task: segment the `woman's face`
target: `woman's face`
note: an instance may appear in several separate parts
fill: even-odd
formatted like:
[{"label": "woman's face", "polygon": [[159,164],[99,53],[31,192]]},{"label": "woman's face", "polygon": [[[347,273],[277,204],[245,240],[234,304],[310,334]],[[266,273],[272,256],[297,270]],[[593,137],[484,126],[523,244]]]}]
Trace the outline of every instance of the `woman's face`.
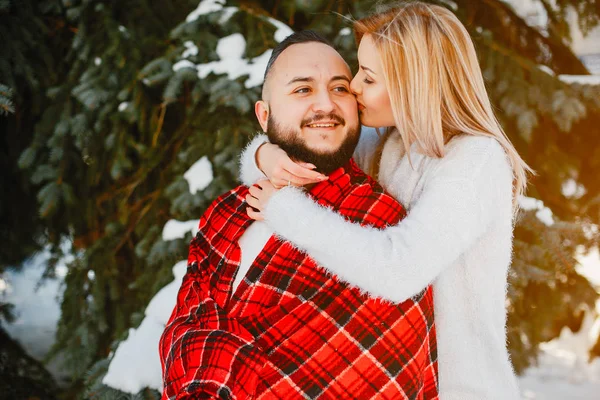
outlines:
[{"label": "woman's face", "polygon": [[384,80],[381,59],[377,50],[374,45],[371,35],[366,34],[361,41],[358,50],[358,55],[359,69],[352,81],[350,87],[357,100],[361,124],[365,126],[374,127],[381,127],[394,126],[395,124],[391,108],[391,104]]}]

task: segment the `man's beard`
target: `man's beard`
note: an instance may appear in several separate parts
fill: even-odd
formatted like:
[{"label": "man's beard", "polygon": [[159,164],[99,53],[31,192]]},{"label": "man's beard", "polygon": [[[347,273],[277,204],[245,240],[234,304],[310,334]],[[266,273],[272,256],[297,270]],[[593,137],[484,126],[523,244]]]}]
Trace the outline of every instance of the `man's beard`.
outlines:
[{"label": "man's beard", "polygon": [[[318,172],[327,175],[346,164],[352,156],[360,137],[360,125],[358,124],[354,127],[348,127],[347,135],[339,148],[331,152],[321,152],[308,147],[305,140],[301,138],[299,130],[284,128],[275,120],[272,114],[268,118],[267,133],[270,142],[277,145],[287,153],[290,158],[315,165]],[[332,120],[345,126],[344,119],[333,113],[331,114],[317,114],[308,120],[301,121],[300,127],[323,120]]]}]

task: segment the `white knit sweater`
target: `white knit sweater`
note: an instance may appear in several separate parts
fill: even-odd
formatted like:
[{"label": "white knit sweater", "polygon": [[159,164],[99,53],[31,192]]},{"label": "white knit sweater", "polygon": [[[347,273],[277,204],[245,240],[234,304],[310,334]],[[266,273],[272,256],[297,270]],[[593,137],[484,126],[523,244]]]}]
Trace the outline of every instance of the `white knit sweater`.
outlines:
[{"label": "white knit sweater", "polygon": [[[516,380],[506,347],[506,314],[505,307],[508,270],[511,258],[512,240],[512,173],[503,149],[495,139],[469,136],[455,137],[446,147],[446,154],[441,160],[418,154],[415,144],[411,150],[412,168],[407,156],[400,157],[401,142],[399,134],[395,132],[389,138],[384,147],[378,181],[408,210],[408,216],[397,225],[383,230],[365,227],[345,221],[340,215],[313,202],[300,189],[287,187],[274,194],[264,211],[266,221],[275,232],[312,256],[319,264],[349,283],[380,297],[399,303],[418,293],[430,283],[434,284],[434,309],[437,328],[440,394],[440,400],[511,400],[520,398]],[[267,139],[261,134],[248,146],[241,159],[243,181],[248,185],[264,177],[254,162],[256,148]],[[379,138],[373,129],[364,129],[354,157],[362,169],[367,169]]]}]

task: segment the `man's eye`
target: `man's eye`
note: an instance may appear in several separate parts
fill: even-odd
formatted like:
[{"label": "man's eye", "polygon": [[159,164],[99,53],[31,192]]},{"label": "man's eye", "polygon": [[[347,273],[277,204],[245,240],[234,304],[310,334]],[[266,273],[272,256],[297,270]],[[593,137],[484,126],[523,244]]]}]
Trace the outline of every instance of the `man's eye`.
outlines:
[{"label": "man's eye", "polygon": [[300,88],[293,92],[296,93],[307,93],[311,90],[308,88]]},{"label": "man's eye", "polygon": [[340,92],[347,92],[345,93],[349,92],[348,88],[345,87],[345,86],[341,86],[339,87],[335,87],[333,90]]}]

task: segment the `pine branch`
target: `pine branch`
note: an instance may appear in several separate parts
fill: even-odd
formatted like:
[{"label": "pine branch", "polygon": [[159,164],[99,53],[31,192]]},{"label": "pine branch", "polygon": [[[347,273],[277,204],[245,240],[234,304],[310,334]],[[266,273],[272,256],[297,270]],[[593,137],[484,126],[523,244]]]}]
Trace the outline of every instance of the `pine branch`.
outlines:
[{"label": "pine branch", "polygon": [[13,89],[8,86],[0,83],[0,115],[7,115],[15,112],[14,104],[12,100],[13,94]]}]

